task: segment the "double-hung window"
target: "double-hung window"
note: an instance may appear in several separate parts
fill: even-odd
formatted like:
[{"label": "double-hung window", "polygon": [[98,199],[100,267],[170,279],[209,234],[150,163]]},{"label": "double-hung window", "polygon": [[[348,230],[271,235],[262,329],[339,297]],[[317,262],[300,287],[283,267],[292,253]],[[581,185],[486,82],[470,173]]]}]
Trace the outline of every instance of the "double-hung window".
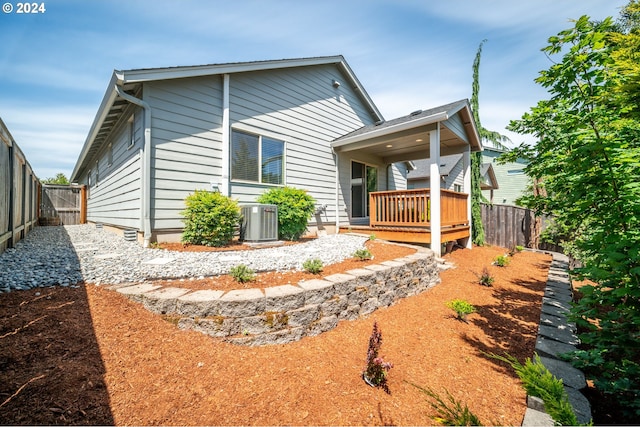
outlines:
[{"label": "double-hung window", "polygon": [[273,184],[280,185],[284,184],[284,142],[266,137],[233,130],[232,132],[231,155],[231,180],[245,181],[266,184]]}]

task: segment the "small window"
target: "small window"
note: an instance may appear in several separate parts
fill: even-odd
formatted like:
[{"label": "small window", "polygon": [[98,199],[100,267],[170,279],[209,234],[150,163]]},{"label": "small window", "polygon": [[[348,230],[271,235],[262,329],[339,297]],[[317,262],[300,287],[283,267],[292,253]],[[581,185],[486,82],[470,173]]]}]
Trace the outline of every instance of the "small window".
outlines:
[{"label": "small window", "polygon": [[462,192],[462,186],[459,184],[454,184],[453,189],[456,192]]},{"label": "small window", "polygon": [[99,177],[99,165],[98,161],[96,161],[95,168],[95,184],[98,185]]},{"label": "small window", "polygon": [[113,147],[111,143],[108,146],[107,160],[107,164],[109,167],[112,166],[113,162]]},{"label": "small window", "polygon": [[135,144],[135,125],[134,127],[135,119],[135,115],[132,115],[129,119],[127,123],[128,140],[128,144],[127,149],[132,148]]},{"label": "small window", "polygon": [[283,185],[284,181],[284,142],[269,138],[237,131],[232,131],[231,154],[231,180],[246,181],[267,184]]},{"label": "small window", "polygon": [[93,184],[92,175],[92,171],[90,170],[88,170],[87,177],[87,183],[90,188]]},{"label": "small window", "polygon": [[524,173],[523,169],[517,169],[513,170],[508,170],[507,173],[509,175],[519,175],[524,174]]}]

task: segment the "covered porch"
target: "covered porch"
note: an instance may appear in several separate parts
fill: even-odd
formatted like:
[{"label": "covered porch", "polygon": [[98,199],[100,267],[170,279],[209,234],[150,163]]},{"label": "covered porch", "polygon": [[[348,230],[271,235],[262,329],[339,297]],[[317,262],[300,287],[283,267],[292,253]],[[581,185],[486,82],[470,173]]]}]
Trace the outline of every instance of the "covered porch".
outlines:
[{"label": "covered porch", "polygon": [[[471,204],[469,195],[471,191],[471,152],[482,150],[468,100],[462,100],[426,111],[417,111],[407,116],[367,126],[334,141],[332,146],[339,162],[366,161],[384,167],[402,162],[429,158],[430,175],[428,188],[406,189],[406,181],[397,180],[390,184],[376,182],[376,189],[364,195],[366,217],[354,218],[354,202],[353,192],[346,192],[344,187],[354,185],[354,180],[338,176],[337,186],[349,197],[345,197],[349,218],[349,223],[337,224],[339,228],[368,233],[387,240],[427,244],[440,257],[442,243],[456,241],[471,249]],[[451,154],[462,154],[462,176],[459,191],[441,188],[440,157]],[[338,171],[344,175],[348,169],[339,167]]]}]

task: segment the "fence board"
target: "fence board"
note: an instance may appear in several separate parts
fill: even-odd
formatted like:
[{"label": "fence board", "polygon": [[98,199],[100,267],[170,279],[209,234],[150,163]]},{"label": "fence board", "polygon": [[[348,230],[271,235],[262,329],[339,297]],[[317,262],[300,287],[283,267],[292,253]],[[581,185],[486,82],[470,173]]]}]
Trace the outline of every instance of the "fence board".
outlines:
[{"label": "fence board", "polygon": [[16,143],[2,120],[0,118],[0,254],[6,249],[12,247],[28,233],[37,224],[38,216],[38,194],[40,190],[39,182],[21,150]]},{"label": "fence board", "polygon": [[56,225],[72,225],[84,223],[82,210],[86,208],[85,193],[83,186],[75,185],[54,185],[46,184],[42,186],[42,192],[40,210],[40,216],[47,224]]}]

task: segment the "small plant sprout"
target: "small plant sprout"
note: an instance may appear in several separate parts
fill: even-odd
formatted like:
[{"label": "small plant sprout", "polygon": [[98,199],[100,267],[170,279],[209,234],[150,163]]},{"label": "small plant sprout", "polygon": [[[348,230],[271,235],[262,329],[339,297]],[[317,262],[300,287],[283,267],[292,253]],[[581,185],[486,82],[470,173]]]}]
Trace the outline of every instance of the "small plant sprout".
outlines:
[{"label": "small plant sprout", "polygon": [[510,262],[510,258],[508,254],[504,254],[504,255],[497,256],[494,261],[493,264],[500,267],[506,267]]},{"label": "small plant sprout", "polygon": [[468,302],[464,300],[460,299],[455,299],[447,302],[446,306],[456,312],[458,319],[466,322],[466,318],[468,314],[472,314],[476,311],[475,307]]},{"label": "small plant sprout", "polygon": [[376,235],[373,233],[369,235],[369,240],[372,241],[376,240]]},{"label": "small plant sprout", "polygon": [[230,269],[230,274],[237,282],[244,283],[255,280],[255,271],[243,264],[238,265]]},{"label": "small plant sprout", "polygon": [[364,248],[365,249],[358,249],[353,255],[353,256],[361,261],[374,259],[371,253],[368,249]]},{"label": "small plant sprout", "polygon": [[514,256],[515,254],[523,251],[524,249],[524,247],[520,245],[513,245],[510,250],[509,253],[510,256]]},{"label": "small plant sprout", "polygon": [[306,260],[303,264],[303,269],[308,272],[314,274],[319,274],[323,269],[323,264],[321,260],[316,258],[317,259],[312,259]]},{"label": "small plant sprout", "polygon": [[383,357],[379,356],[379,352],[382,344],[382,335],[380,330],[376,321],[374,321],[372,333],[370,337],[367,353],[367,364],[365,369],[362,374],[366,383],[374,387],[381,387],[386,393],[390,394],[390,393],[387,383],[387,372],[394,366],[390,363],[384,361]]},{"label": "small plant sprout", "polygon": [[483,269],[481,274],[476,274],[478,278],[478,283],[483,286],[491,287],[492,286],[495,279],[491,274],[486,266]]}]

